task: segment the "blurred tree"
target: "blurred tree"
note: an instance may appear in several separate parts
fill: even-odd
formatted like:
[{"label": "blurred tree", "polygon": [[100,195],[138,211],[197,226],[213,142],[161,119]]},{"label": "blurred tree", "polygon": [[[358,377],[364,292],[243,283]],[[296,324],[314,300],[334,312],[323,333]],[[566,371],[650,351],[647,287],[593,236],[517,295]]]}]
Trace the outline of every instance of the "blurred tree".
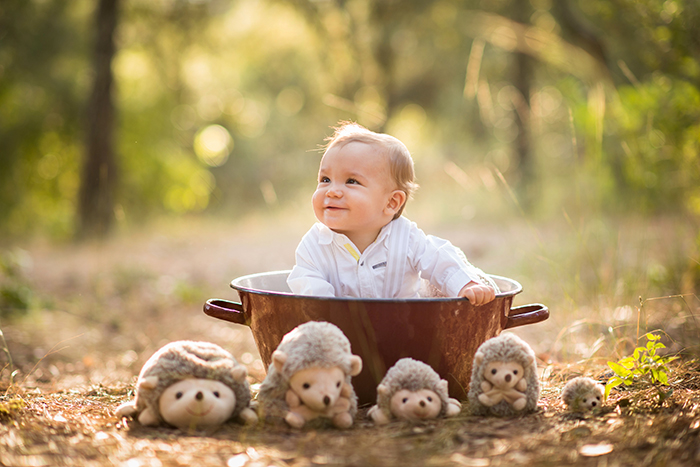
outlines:
[{"label": "blurred tree", "polygon": [[115,52],[114,35],[118,20],[119,0],[100,0],[96,14],[96,32],[94,62],[95,75],[91,97],[88,102],[87,117],[87,140],[85,158],[82,171],[79,198],[79,221],[77,233],[79,238],[94,237],[103,237],[108,234],[113,223],[115,201],[114,196],[117,180],[117,167],[115,157],[114,136],[114,106],[112,96],[113,85],[112,62]]}]

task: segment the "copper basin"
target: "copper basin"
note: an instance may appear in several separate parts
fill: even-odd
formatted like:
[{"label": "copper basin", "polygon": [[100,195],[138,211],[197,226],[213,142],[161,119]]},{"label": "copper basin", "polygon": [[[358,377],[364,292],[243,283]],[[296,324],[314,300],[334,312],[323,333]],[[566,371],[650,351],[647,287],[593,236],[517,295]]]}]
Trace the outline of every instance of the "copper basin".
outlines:
[{"label": "copper basin", "polygon": [[549,315],[548,307],[540,304],[532,304],[511,308],[513,297],[522,291],[521,284],[509,278],[493,276],[501,291],[491,303],[474,308],[466,299],[448,298],[382,299],[326,298],[292,295],[285,281],[290,271],[276,271],[245,276],[232,280],[231,285],[238,293],[240,302],[210,298],[204,305],[204,312],[210,316],[250,327],[265,368],[269,366],[272,354],[285,334],[298,325],[308,321],[328,321],[338,326],[350,340],[353,352],[363,359],[363,371],[352,381],[361,404],[375,403],[376,399],[376,387],[390,367],[400,358],[410,357],[427,363],[448,381],[450,396],[466,400],[471,373],[472,361],[477,349],[484,341],[499,334],[502,330],[546,320]]}]

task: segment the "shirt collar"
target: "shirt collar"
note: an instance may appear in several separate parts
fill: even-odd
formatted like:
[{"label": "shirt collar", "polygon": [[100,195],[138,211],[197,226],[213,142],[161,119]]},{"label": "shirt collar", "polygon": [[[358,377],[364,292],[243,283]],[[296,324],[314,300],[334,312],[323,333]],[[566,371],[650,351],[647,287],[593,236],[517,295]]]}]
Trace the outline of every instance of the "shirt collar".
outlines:
[{"label": "shirt collar", "polygon": [[[343,243],[346,243],[350,241],[345,235],[333,231],[322,223],[318,222],[317,224],[319,232],[319,244],[324,245],[331,244],[336,238]],[[380,232],[377,238],[373,243],[376,244],[383,242],[390,234],[394,221],[392,220],[380,230]]]}]

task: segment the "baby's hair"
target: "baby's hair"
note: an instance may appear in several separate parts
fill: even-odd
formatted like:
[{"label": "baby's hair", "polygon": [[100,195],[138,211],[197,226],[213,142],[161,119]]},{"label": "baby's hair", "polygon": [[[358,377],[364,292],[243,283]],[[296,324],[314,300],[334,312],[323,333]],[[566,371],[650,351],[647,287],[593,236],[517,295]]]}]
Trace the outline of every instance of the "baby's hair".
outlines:
[{"label": "baby's hair", "polygon": [[[399,139],[386,134],[374,132],[356,123],[348,121],[342,121],[334,130],[334,134],[326,139],[326,144],[323,148],[325,152],[336,146],[343,146],[351,142],[359,142],[379,146],[384,154],[388,157],[391,175],[397,185],[398,189],[405,193],[407,201],[417,189],[419,185],[414,181],[415,177],[413,161],[409,151]],[[401,216],[406,203],[404,203],[394,217],[395,219]]]}]

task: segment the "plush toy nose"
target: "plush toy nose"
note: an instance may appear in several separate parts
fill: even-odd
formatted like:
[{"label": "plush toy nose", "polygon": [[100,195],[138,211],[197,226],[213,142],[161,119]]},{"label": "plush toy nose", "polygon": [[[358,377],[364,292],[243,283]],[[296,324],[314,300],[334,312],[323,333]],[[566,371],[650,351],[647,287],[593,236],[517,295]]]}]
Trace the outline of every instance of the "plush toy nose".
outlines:
[{"label": "plush toy nose", "polygon": [[422,399],[419,403],[419,404],[421,407],[425,407],[426,405],[425,401],[423,400]]},{"label": "plush toy nose", "polygon": [[330,397],[326,395],[323,399],[324,404],[327,406],[329,405],[331,401]]},{"label": "plush toy nose", "polygon": [[200,390],[198,393],[197,391],[196,397],[195,395],[196,400],[201,401],[203,398],[204,397],[202,392]]},{"label": "plush toy nose", "polygon": [[510,374],[508,374],[505,376],[505,380],[508,384],[511,381],[512,377]]},{"label": "plush toy nose", "polygon": [[593,406],[591,407],[595,407],[597,405],[596,401],[592,401],[591,405]]}]

